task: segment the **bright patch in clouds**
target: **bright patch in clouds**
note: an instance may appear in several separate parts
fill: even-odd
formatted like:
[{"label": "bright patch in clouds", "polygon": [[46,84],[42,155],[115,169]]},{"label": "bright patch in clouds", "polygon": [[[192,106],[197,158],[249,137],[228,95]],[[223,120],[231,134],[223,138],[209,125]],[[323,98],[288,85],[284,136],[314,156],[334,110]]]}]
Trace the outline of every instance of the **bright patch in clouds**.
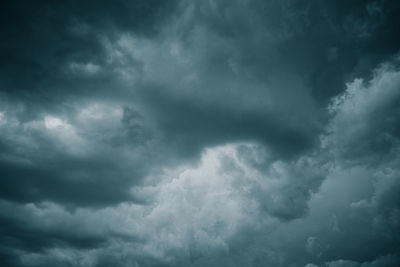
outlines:
[{"label": "bright patch in clouds", "polygon": [[56,117],[48,116],[46,116],[45,119],[44,118],[46,128],[52,129],[64,126],[66,126],[66,124],[60,119]]}]

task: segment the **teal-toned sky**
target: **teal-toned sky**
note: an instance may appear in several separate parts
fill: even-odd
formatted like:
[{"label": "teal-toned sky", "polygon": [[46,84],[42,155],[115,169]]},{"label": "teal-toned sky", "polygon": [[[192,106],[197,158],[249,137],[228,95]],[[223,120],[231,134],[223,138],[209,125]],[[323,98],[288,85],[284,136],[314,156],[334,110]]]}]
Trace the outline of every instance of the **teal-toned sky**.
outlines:
[{"label": "teal-toned sky", "polygon": [[400,3],[394,0],[358,1],[245,0],[41,1],[3,1],[0,6],[0,265],[7,267],[205,266],[336,267],[395,267],[400,265],[400,19]]}]

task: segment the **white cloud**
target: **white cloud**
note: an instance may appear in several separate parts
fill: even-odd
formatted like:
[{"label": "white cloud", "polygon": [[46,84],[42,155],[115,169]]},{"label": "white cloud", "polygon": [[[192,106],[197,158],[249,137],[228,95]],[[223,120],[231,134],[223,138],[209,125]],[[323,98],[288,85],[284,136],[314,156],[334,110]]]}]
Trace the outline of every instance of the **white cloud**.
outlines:
[{"label": "white cloud", "polygon": [[[56,230],[74,235],[105,237],[121,236],[130,237],[141,242],[128,245],[131,255],[156,259],[165,262],[173,262],[188,259],[193,255],[200,257],[229,251],[233,240],[244,231],[264,231],[279,223],[275,216],[278,210],[287,209],[286,205],[299,204],[285,201],[287,197],[295,197],[301,206],[306,205],[308,197],[302,188],[297,191],[301,183],[310,183],[305,177],[300,176],[292,177],[294,170],[289,163],[279,162],[272,163],[265,172],[251,164],[256,162],[248,155],[269,155],[265,151],[260,154],[260,147],[255,144],[228,144],[223,146],[210,148],[205,150],[197,166],[180,167],[176,170],[166,170],[165,174],[177,174],[169,178],[164,177],[161,182],[153,186],[141,187],[139,191],[147,191],[148,205],[140,205],[124,203],[117,206],[94,210],[79,208],[72,214],[60,206],[49,202],[38,205],[28,204],[19,208],[18,215],[31,217],[31,227]],[[267,196],[270,202],[266,209],[264,202]],[[115,243],[103,249],[112,249],[119,241]],[[262,158],[256,157],[259,165]],[[247,150],[247,154],[238,153]]]},{"label": "white cloud", "polygon": [[49,116],[45,116],[44,120],[46,128],[52,129],[60,127],[68,127],[68,125],[64,123],[61,119],[55,117]]},{"label": "white cloud", "polygon": [[385,154],[389,156],[393,153],[396,154],[399,150],[399,139],[398,128],[400,124],[399,117],[400,112],[398,102],[400,98],[400,71],[397,71],[391,64],[385,63],[374,72],[374,77],[371,81],[366,82],[361,79],[357,79],[347,85],[347,90],[341,95],[335,98],[330,106],[330,110],[333,116],[327,131],[331,133],[323,140],[336,157],[343,161],[356,162],[371,160],[379,160],[375,157],[385,157]]}]

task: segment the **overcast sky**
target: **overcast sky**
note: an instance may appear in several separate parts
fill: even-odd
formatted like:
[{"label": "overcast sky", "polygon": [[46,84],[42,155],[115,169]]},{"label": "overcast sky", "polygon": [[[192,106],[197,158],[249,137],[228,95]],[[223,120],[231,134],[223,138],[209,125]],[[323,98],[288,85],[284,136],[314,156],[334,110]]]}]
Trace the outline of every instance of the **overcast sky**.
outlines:
[{"label": "overcast sky", "polygon": [[188,266],[347,267],[400,267],[400,2],[395,0],[353,1],[285,0],[207,0],[21,1],[1,1],[0,11],[0,265],[7,267],[119,267]]}]

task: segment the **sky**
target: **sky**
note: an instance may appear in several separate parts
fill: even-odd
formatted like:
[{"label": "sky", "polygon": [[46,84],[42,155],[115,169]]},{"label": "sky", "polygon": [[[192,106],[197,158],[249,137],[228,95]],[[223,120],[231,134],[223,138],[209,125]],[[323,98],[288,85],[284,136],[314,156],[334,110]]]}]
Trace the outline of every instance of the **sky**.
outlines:
[{"label": "sky", "polygon": [[318,0],[201,0],[29,1],[1,1],[0,13],[0,265],[7,267],[157,267],[201,266],[338,267],[400,267],[400,16],[400,3],[395,0],[354,0],[350,1]]}]

